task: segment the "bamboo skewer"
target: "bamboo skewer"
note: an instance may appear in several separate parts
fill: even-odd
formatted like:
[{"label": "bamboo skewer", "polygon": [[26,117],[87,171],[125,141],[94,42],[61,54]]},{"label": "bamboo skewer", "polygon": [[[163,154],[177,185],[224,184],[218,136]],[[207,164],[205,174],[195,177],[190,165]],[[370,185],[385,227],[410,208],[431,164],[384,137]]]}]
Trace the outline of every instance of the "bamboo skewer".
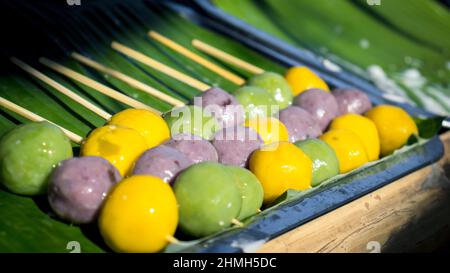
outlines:
[{"label": "bamboo skewer", "polygon": [[153,112],[157,114],[161,115],[161,112],[143,103],[125,95],[105,85],[91,79],[71,69],[56,63],[52,61],[45,58],[40,58],[40,62],[54,70],[64,75],[85,85],[96,90],[101,93],[107,96],[125,104],[133,108],[141,109],[145,109]]},{"label": "bamboo skewer", "polygon": [[68,97],[73,100],[95,113],[104,119],[108,121],[111,117],[111,115],[102,109],[80,96],[47,76],[20,60],[12,56],[11,61],[25,71],[33,76],[47,84]]},{"label": "bamboo skewer", "polygon": [[246,80],[233,73],[215,64],[195,53],[180,45],[166,37],[154,31],[149,31],[148,35],[152,38],[168,47],[177,52],[194,61],[212,71],[224,78],[238,85],[243,85]]},{"label": "bamboo skewer", "polygon": [[236,219],[232,219],[231,222],[233,224],[240,227],[242,227],[245,225],[243,223]]},{"label": "bamboo skewer", "polygon": [[173,236],[169,235],[167,235],[166,238],[167,241],[172,244],[180,244],[180,241]]},{"label": "bamboo skewer", "polygon": [[186,104],[182,101],[172,97],[154,88],[131,77],[118,71],[108,67],[95,61],[75,52],[70,55],[78,61],[103,73],[110,75],[128,84],[133,87],[145,92],[166,102],[172,105],[177,106],[182,106]]},{"label": "bamboo skewer", "polygon": [[111,47],[119,52],[155,69],[172,77],[176,79],[201,91],[205,91],[212,87],[200,81],[170,67],[147,56],[137,51],[117,42],[112,42]]},{"label": "bamboo skewer", "polygon": [[46,121],[60,128],[66,135],[69,139],[78,144],[81,144],[83,139],[82,137],[56,124],[30,111],[1,97],[0,98],[0,106],[1,106],[27,119],[31,121],[37,122]]},{"label": "bamboo skewer", "polygon": [[197,49],[205,53],[218,59],[247,71],[254,74],[260,74],[265,72],[265,70],[252,64],[245,61],[223,51],[208,44],[197,39],[192,40],[192,45]]}]

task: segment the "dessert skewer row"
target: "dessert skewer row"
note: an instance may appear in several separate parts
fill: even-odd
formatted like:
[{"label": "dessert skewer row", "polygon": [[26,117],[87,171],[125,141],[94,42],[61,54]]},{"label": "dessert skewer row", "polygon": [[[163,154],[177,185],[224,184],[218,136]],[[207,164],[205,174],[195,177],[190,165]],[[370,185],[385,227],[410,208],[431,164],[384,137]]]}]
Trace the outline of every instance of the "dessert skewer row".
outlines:
[{"label": "dessert skewer row", "polygon": [[[231,219],[231,222],[234,222],[234,224],[240,225],[239,222],[236,222],[235,219]],[[204,92],[203,94],[205,94]],[[284,144],[283,146],[285,146]],[[287,134],[286,133],[286,135],[287,135]]]},{"label": "dessert skewer row", "polygon": [[[326,83],[306,67],[294,67],[288,70],[285,77],[272,72],[268,72],[261,68],[196,39],[191,42],[195,48],[224,62],[238,67],[254,74],[247,82],[248,86],[240,87],[234,94],[238,101],[245,106],[253,105],[256,99],[258,103],[267,105],[276,104],[280,107],[279,118],[288,129],[291,143],[306,137],[318,137],[327,127],[332,120],[338,116],[350,112],[362,114],[371,108],[371,103],[367,95],[358,90],[346,89],[340,89],[334,90],[333,95],[329,93],[330,89]],[[154,31],[150,31],[149,36],[176,51],[195,61],[197,54]],[[223,77],[227,77],[221,71],[213,70],[207,65],[203,65]],[[267,92],[255,88],[255,86],[266,90]],[[308,101],[318,101],[313,105]],[[299,128],[299,123],[306,125]],[[315,118],[318,124],[312,123]],[[268,111],[269,116],[274,111]],[[266,99],[261,102],[262,98]]]},{"label": "dessert skewer row", "polygon": [[[154,145],[154,149],[150,149],[143,153],[136,162],[133,171],[134,174],[144,173],[145,174],[149,172],[149,170],[147,170],[143,167],[140,166],[146,166],[148,162],[146,162],[146,158],[150,157],[152,161],[153,159],[150,155],[161,151],[165,149]],[[68,77],[75,79],[83,78],[79,76],[75,78],[71,70],[70,69],[54,63],[53,62],[45,61],[44,64],[48,64],[52,68],[61,73],[62,73]],[[195,140],[186,143],[188,144],[191,143],[195,145],[201,145],[205,146],[201,150],[207,149],[214,150],[214,147],[208,142],[204,140],[200,139]],[[178,165],[179,169],[169,172],[164,171],[165,174],[171,173],[173,174],[169,176],[165,175],[164,179],[167,183],[174,177],[176,173],[182,170]],[[173,151],[176,149],[170,149],[169,153],[168,158],[176,156],[171,153],[181,154],[177,151]],[[237,219],[232,219],[232,224],[239,226],[244,225]],[[173,144],[175,147],[179,147],[181,141],[174,141]],[[160,164],[165,161],[161,160],[160,162],[153,162],[153,166]],[[153,130],[152,134],[155,134],[155,130]],[[157,144],[160,144],[165,141],[162,141]],[[185,167],[191,164],[187,163]],[[179,160],[179,162],[183,162],[183,160]],[[123,125],[126,126],[125,122]],[[179,148],[182,150],[184,148]],[[191,160],[194,162],[196,160]],[[166,130],[164,127],[164,131]]]},{"label": "dessert skewer row", "polygon": [[[320,136],[334,118],[338,116],[338,104],[333,96],[329,91],[327,86],[327,90],[322,90],[317,88],[311,89],[298,99],[297,105],[303,107],[290,106],[290,103],[284,104],[281,113],[281,118],[288,125],[289,133],[294,132],[293,134],[285,133],[286,139],[281,136],[267,142],[287,141],[287,136],[291,134],[294,138],[288,139],[294,142],[307,138],[314,138]],[[154,32],[150,32],[150,36],[189,58],[207,67],[202,61],[198,61],[197,55],[192,55],[190,51],[184,48],[170,40]],[[267,86],[267,81],[261,78],[257,80],[254,78],[249,80],[250,84],[256,84],[261,83],[262,87],[273,90],[279,88],[279,86]],[[254,73],[259,75],[269,73],[258,67],[253,66],[249,63],[245,63]],[[366,95],[362,100],[369,103],[361,107],[370,109],[371,105]],[[314,114],[321,116],[322,120],[319,120],[316,125]],[[331,177],[339,172],[336,166],[331,173]],[[354,109],[360,113],[364,112],[369,109]],[[233,62],[237,63],[243,63],[245,62],[236,58]],[[172,77],[183,82],[183,79],[171,74]],[[284,79],[277,81],[281,85]],[[303,128],[298,128],[298,124],[302,124]],[[288,94],[294,95],[290,89]],[[332,149],[325,145],[330,152]],[[308,106],[313,100],[312,105]],[[323,181],[322,179],[316,183]],[[275,92],[271,92],[273,95]],[[344,109],[346,112],[348,109]]]},{"label": "dessert skewer row", "polygon": [[[286,77],[288,84],[291,88],[289,94],[296,95],[295,89],[301,92],[289,102],[289,96],[284,96],[287,93],[278,93],[274,90],[280,89],[283,84],[284,79],[275,80],[277,77],[254,65],[237,58],[218,49],[194,39],[193,43],[196,47],[214,54],[214,57],[218,57],[223,61],[244,66],[250,72],[258,74],[249,79],[249,83],[262,87],[271,93],[276,99],[278,95],[283,95],[286,101],[278,101],[281,109],[279,113],[281,124],[285,125],[291,142],[318,137],[328,128],[333,120],[341,115],[345,115],[349,113],[363,114],[369,110],[372,106],[368,97],[362,92],[358,90],[345,90],[347,89],[336,90],[331,94],[326,83],[316,76],[309,80],[310,82],[305,85],[304,80],[299,73],[305,75],[307,68],[291,68]],[[153,38],[180,53],[188,57],[192,55],[189,50],[161,35],[152,31],[148,34]],[[237,91],[238,101],[243,101],[246,97],[242,95],[249,92],[242,92],[245,87]],[[378,153],[376,151],[368,158],[372,161],[378,159]],[[279,86],[273,86],[274,81]],[[301,91],[298,86],[303,88]],[[318,84],[316,80],[320,80]]]},{"label": "dessert skewer row", "polygon": [[[243,226],[242,222],[241,222],[237,219],[231,219],[231,223],[234,225],[239,226]],[[68,163],[64,166],[70,170],[71,167],[69,166],[72,164],[83,164],[79,162],[77,163]],[[175,238],[168,237],[167,240],[168,241],[174,243],[176,243],[177,242]],[[82,220],[78,219],[71,218],[70,220],[74,221],[75,220],[80,221]],[[66,94],[73,91],[67,90],[66,90]],[[91,134],[95,134],[95,130],[94,132]],[[34,73],[35,75],[37,74],[35,73]],[[74,97],[72,96],[71,96],[72,98]],[[58,208],[55,209],[58,210]],[[83,148],[82,151],[84,150]],[[88,160],[87,158],[86,161]],[[55,85],[54,83],[53,85]],[[63,172],[62,170],[61,172]],[[91,137],[92,139],[92,136]]]},{"label": "dessert skewer row", "polygon": [[[326,82],[313,72],[304,66],[296,66],[286,70],[285,77],[289,83],[294,94],[297,95],[312,88],[316,88],[330,91],[330,89]],[[255,75],[267,72],[262,68],[242,59],[236,57],[220,49],[198,39],[193,39],[192,42],[193,47],[202,52],[217,59],[246,71]],[[360,90],[351,88],[340,88],[332,90],[339,104],[344,104],[341,108],[342,113],[346,112],[346,107],[351,108],[351,106],[348,107],[348,97],[353,96],[359,97],[360,101],[364,96]],[[385,99],[402,103],[406,102],[403,98],[392,94],[383,93],[379,94]],[[445,127],[449,127],[449,122],[443,121],[442,125]],[[367,101],[364,102],[367,106]]]},{"label": "dessert skewer row", "polygon": [[[33,145],[44,145],[46,153],[60,155],[60,157],[47,164],[38,164],[49,168],[45,171],[52,171],[49,181],[48,192],[49,203],[54,211],[62,218],[77,224],[89,223],[95,220],[105,197],[115,184],[122,180],[122,176],[115,167],[102,157],[89,155],[76,158],[72,158],[72,150],[69,143],[64,143],[64,138],[59,137],[59,144],[64,147],[55,148],[55,136],[50,137],[42,134],[42,131],[58,135],[58,128],[75,144],[86,145],[82,137],[10,101],[0,97],[0,106],[37,123],[31,123],[18,127],[7,136],[6,143],[17,135],[25,147],[30,147],[30,142],[34,142]],[[27,72],[60,91],[75,101],[88,105],[84,99],[50,78],[16,58],[11,58],[12,61]],[[41,179],[30,187],[19,187],[17,183],[2,182],[12,191],[20,194],[33,195],[47,192],[47,179]],[[162,186],[165,182],[161,179],[150,179],[137,177],[132,179],[150,180],[154,185],[152,192],[156,188],[167,197],[166,204],[176,209],[176,201],[172,191],[167,191],[168,186]],[[163,238],[156,238],[160,241],[155,245],[165,245],[164,241],[174,244],[181,243],[173,235],[175,227],[172,222],[172,226],[168,228],[167,235],[162,234]],[[30,140],[21,135],[20,130],[27,132],[40,131],[40,135]],[[106,222],[109,212],[101,213],[100,222]],[[110,244],[111,248],[117,251],[123,251],[120,245]],[[26,157],[24,160],[35,160],[34,157]],[[109,227],[101,227],[107,233]],[[173,222],[173,214],[168,221]],[[154,209],[156,204],[149,204]],[[84,176],[78,175],[81,170]],[[89,181],[96,181],[94,185]],[[166,211],[168,208],[160,208]]]},{"label": "dessert skewer row", "polygon": [[[297,95],[311,88],[317,88],[330,91],[330,89],[326,82],[313,72],[304,66],[296,66],[286,70],[285,77],[291,86],[294,95]],[[217,59],[255,75],[267,72],[262,68],[242,59],[236,57],[218,48],[198,39],[193,39],[192,42],[193,47],[202,52]],[[386,99],[403,103],[405,101],[404,98],[390,94],[382,93],[381,96]],[[341,101],[343,101],[342,94],[342,90],[350,90],[348,89],[336,89],[336,97]],[[445,121],[442,126],[446,126]]]},{"label": "dessert skewer row", "polygon": [[[105,239],[105,240],[110,247],[117,251],[130,251],[130,249],[136,251],[140,250],[132,247],[139,245],[134,242],[130,245],[130,240],[117,235],[116,231],[117,225],[112,225],[109,221],[112,219],[117,219],[117,214],[119,210],[124,204],[117,202],[111,201],[105,205],[109,209],[105,209],[106,212],[102,213],[100,220],[100,226],[101,232]],[[185,185],[186,189],[192,189],[196,195],[199,187],[193,187],[187,184],[196,182],[195,183],[203,181],[204,177],[202,176],[200,180],[195,181],[196,177],[195,173],[198,172],[201,174],[205,174],[203,168],[211,168],[215,169],[219,173],[223,173],[223,178],[227,175],[223,168],[225,168],[215,165],[203,165],[199,164],[194,166],[196,168],[189,168],[186,173],[184,172],[181,174],[179,182],[175,188],[175,192],[182,192],[185,190],[178,190]],[[121,191],[124,191],[126,194],[126,188],[129,187],[133,188],[135,184],[141,183],[137,180],[140,180],[139,176],[133,176],[126,179],[116,188],[117,190],[112,193],[113,197],[110,199],[115,200],[121,200]],[[290,150],[289,154],[291,154],[290,156],[302,157],[304,162],[306,162],[305,168],[296,168],[303,170],[311,169],[311,167],[306,163],[310,162],[300,151],[291,144],[287,143],[280,143],[279,151]],[[259,151],[255,153],[253,166],[250,167],[253,172],[261,179],[265,177],[265,175],[258,174],[259,171],[265,171],[263,170],[258,170],[257,166],[259,161],[261,165],[267,165],[263,162],[271,159],[266,157],[271,155]],[[193,221],[180,220],[180,224],[182,229],[191,232],[192,235],[199,236],[209,235],[211,231],[209,230],[202,229],[203,225],[198,225],[201,227],[189,227],[189,223]],[[177,243],[177,240],[171,235],[167,235],[159,239],[159,245],[150,250],[154,251],[160,250],[162,246],[163,247],[169,242]],[[181,211],[186,210],[186,206],[183,204],[189,204],[192,199],[191,197],[183,201],[183,193],[177,201],[182,203],[181,207]],[[238,220],[234,218],[230,218],[226,221],[242,227],[242,223]],[[272,196],[267,197],[264,191],[264,201],[267,202],[276,197],[278,193]],[[269,179],[265,179],[266,181],[261,183],[274,183],[277,177],[271,177],[275,180]],[[307,174],[306,170],[304,174],[298,174],[295,179],[297,181],[299,177]],[[235,196],[237,201],[239,197],[236,190],[229,190],[236,192]],[[129,142],[134,143],[139,142],[137,138]],[[213,180],[203,184],[206,188],[207,184],[214,182]],[[308,187],[310,183],[306,183],[301,187]],[[310,179],[305,176],[302,180],[306,181]],[[230,185],[234,183],[227,182],[224,184]],[[195,208],[200,210],[204,205]],[[146,196],[142,195],[142,198],[148,199]],[[174,230],[167,232],[173,234]],[[155,148],[165,147],[164,145]],[[283,158],[283,160],[288,160],[288,158]],[[68,166],[69,163],[62,165]],[[174,203],[176,209],[176,202],[171,202]],[[146,182],[141,184],[148,184],[146,180]],[[206,92],[201,95],[208,94]],[[276,149],[273,153],[277,153]],[[155,155],[150,153],[152,157]],[[193,197],[191,196],[194,194],[189,194],[189,196]],[[172,218],[170,222],[174,222]],[[319,91],[314,91],[315,94]],[[132,190],[133,192],[137,192],[133,189]],[[147,252],[150,249],[146,248]],[[150,194],[151,191],[146,193]],[[363,148],[359,149],[363,151]],[[114,234],[114,236],[108,236]],[[266,194],[271,194],[269,192]],[[311,175],[310,173],[307,175]],[[132,183],[130,182],[132,179]],[[225,188],[221,188],[221,190]]]},{"label": "dessert skewer row", "polygon": [[[252,151],[260,146],[261,141],[255,137],[255,140],[242,139],[239,136],[231,142],[217,140],[213,140],[213,145],[207,141],[203,140],[201,137],[199,138],[194,137],[194,139],[183,142],[183,139],[179,140],[173,140],[168,142],[167,145],[171,145],[176,148],[186,152],[188,154],[196,154],[203,153],[208,155],[193,156],[191,160],[197,163],[204,160],[209,161],[218,161],[218,156],[216,150],[222,152],[230,150],[231,146],[235,147],[227,154],[233,154],[235,158],[225,162],[221,161],[219,162],[223,163],[241,166],[245,166],[248,160],[248,156]],[[228,93],[217,88],[212,88],[201,95],[203,96],[208,95],[205,99],[211,98],[215,103],[222,105],[222,103],[217,101],[217,95],[219,95],[219,100],[229,101],[234,99]],[[243,132],[248,133],[243,135],[249,136],[248,135],[249,128],[238,128],[241,129],[238,134]],[[232,219],[232,223],[238,226],[242,226],[242,223],[236,219]],[[96,67],[102,66],[102,64],[97,63]],[[191,149],[197,149],[197,151],[193,153]],[[153,151],[150,151],[146,154],[151,155]],[[153,165],[158,165],[158,162],[154,162]],[[156,154],[158,148],[154,149]],[[172,75],[168,75],[175,78],[176,76]],[[193,147],[188,149],[189,145]],[[183,162],[183,160],[178,160],[179,162]],[[256,131],[255,133],[252,135],[256,135]],[[177,173],[175,170],[173,173]],[[233,145],[233,143],[238,145]],[[204,152],[209,151],[211,152]]]},{"label": "dessert skewer row", "polygon": [[[308,111],[295,107],[289,107],[291,102],[287,99],[287,103],[282,102],[284,108],[281,113],[281,118],[288,126],[281,131],[289,131],[284,134],[287,137],[280,137],[272,140],[268,140],[263,137],[265,145],[275,141],[285,141],[289,134],[292,142],[309,137],[318,137],[328,125],[332,119],[338,116],[338,108],[337,103],[333,96],[322,90],[314,90],[314,92],[307,92],[305,99],[300,98],[297,104]],[[198,55],[192,54],[186,49],[167,38],[155,32],[150,31],[149,36],[182,53],[189,56],[194,60],[198,60]],[[279,90],[281,86],[273,86],[273,82],[283,85],[287,85],[283,78],[278,81],[274,81],[271,75],[268,80],[266,79],[250,80],[250,82],[256,84],[261,83],[261,85],[267,89],[272,89],[272,94],[275,93],[273,97],[279,97],[275,90]],[[159,69],[153,65],[152,67],[158,70],[163,71],[175,79],[185,82],[190,77],[181,73],[182,72],[173,73],[169,70]],[[127,52],[132,52],[134,57],[138,56],[145,58],[146,56],[140,52],[127,48]],[[362,101],[367,103],[362,103],[362,108],[370,108],[371,104],[367,97],[363,97]],[[311,96],[313,101],[320,102],[321,108],[317,105],[307,106]],[[221,95],[219,92],[210,92],[215,99]],[[318,124],[321,128],[317,128],[317,124],[314,124],[314,117],[319,117]],[[305,128],[297,129],[299,123],[311,130],[304,130]],[[369,110],[356,109],[361,113]],[[284,128],[283,123],[280,123],[277,127]],[[250,93],[252,92],[240,92],[240,94]],[[258,126],[256,126],[256,130],[259,134]],[[204,63],[201,58],[200,64]],[[157,66],[165,65],[158,63]],[[269,100],[268,105],[272,102]],[[207,91],[214,91],[210,89]],[[346,94],[344,91],[344,98]]]}]

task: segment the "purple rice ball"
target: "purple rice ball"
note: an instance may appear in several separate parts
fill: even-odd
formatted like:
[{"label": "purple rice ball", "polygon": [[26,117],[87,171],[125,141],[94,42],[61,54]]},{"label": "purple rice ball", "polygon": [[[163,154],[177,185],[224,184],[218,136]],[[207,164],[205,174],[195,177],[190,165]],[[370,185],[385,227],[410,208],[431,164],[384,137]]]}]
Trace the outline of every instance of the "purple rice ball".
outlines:
[{"label": "purple rice ball", "polygon": [[359,90],[353,89],[335,89],[332,93],[336,99],[339,109],[340,116],[349,113],[362,114],[366,112],[372,108],[372,104],[368,96],[363,92]]},{"label": "purple rice ball", "polygon": [[106,160],[100,157],[94,156],[85,156],[87,157],[72,158],[61,162],[56,168],[50,176],[48,192],[48,200],[51,207],[58,216],[73,223],[80,224],[86,224],[95,221],[97,217],[103,201],[113,186],[121,180],[122,178],[118,170]]},{"label": "purple rice ball", "polygon": [[221,126],[224,128],[244,123],[244,111],[243,107],[239,103],[232,95],[220,88],[212,87],[204,92],[199,96],[195,97],[192,104],[203,108],[215,109],[212,107],[216,107],[218,108],[212,111],[214,116]]},{"label": "purple rice ball", "polygon": [[279,120],[285,125],[288,130],[289,135],[289,139],[292,143],[300,140],[304,140],[310,138],[315,138],[319,137],[322,133],[322,131],[315,119],[310,113],[303,109],[299,107],[295,106],[291,106],[284,109],[279,113]]},{"label": "purple rice ball", "polygon": [[159,177],[165,182],[171,184],[176,176],[183,170],[193,164],[193,163],[186,155],[175,148],[163,145],[159,145],[148,150],[143,153],[136,162],[132,174],[135,175],[147,175]]},{"label": "purple rice ball", "polygon": [[254,129],[242,126],[235,126],[226,128],[216,133],[214,140],[212,142],[218,153],[220,163],[228,165],[233,165],[242,167],[246,167],[248,163],[248,160],[252,152],[261,147],[263,141]]},{"label": "purple rice ball", "polygon": [[186,134],[180,134],[173,137],[167,142],[163,145],[174,148],[185,154],[192,162],[197,163],[208,161],[211,162],[218,162],[218,155],[216,150],[214,146],[208,141],[196,135]]},{"label": "purple rice ball", "polygon": [[325,131],[331,121],[339,115],[339,108],[335,98],[331,93],[321,89],[310,89],[303,92],[297,96],[294,100],[294,105],[298,106],[304,109],[310,113],[314,117],[322,131]]}]

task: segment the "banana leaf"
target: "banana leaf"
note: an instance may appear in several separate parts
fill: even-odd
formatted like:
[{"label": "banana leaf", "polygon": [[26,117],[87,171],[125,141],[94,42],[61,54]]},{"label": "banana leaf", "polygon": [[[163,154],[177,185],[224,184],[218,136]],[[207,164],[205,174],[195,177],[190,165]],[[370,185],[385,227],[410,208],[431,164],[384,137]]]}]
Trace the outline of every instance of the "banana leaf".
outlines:
[{"label": "banana leaf", "polygon": [[341,66],[373,81],[383,91],[403,97],[410,102],[437,114],[448,115],[450,111],[450,71],[448,67],[450,35],[450,12],[447,7],[436,1],[421,0],[407,1],[398,0],[382,1],[380,5],[371,5],[365,0],[339,0],[335,1],[319,0],[286,0],[282,1],[270,0],[241,0],[237,1],[213,0],[213,3],[223,10],[260,29],[299,47],[313,52],[329,59]]},{"label": "banana leaf", "polygon": [[[199,38],[209,43],[226,47],[231,53],[250,60],[256,64],[273,71],[281,72],[285,69],[268,59],[225,37],[204,29],[174,13],[155,4],[144,1],[136,1],[131,5],[113,5],[108,8],[92,6],[85,10],[75,11],[40,3],[29,7],[25,1],[22,13],[30,9],[36,14],[30,31],[42,32],[40,28],[44,28],[53,46],[41,54],[149,105],[163,112],[170,110],[171,106],[114,78],[102,74],[80,64],[66,56],[54,54],[59,50],[68,54],[72,51],[76,51],[110,67],[125,73],[174,97],[187,101],[200,92],[163,74],[123,56],[109,47],[111,41],[116,40],[208,84],[222,87],[231,92],[235,90],[237,86],[188,59],[158,44],[147,37],[147,31],[153,29],[171,38],[195,52],[189,41],[194,38]],[[13,194],[2,187],[0,191],[0,252],[70,252],[72,241],[79,243],[81,252],[103,252],[107,249],[103,243],[95,225],[83,226],[74,226],[60,220],[52,214],[45,196],[33,198]],[[105,121],[49,86],[30,76],[4,59],[0,79],[0,96],[28,109],[82,136],[86,136],[92,129],[103,125]],[[111,113],[123,110],[126,106],[107,97],[86,86],[58,74],[40,64],[26,54],[23,56],[15,55],[50,77],[81,96]],[[8,110],[0,109],[0,136],[20,124],[28,121]],[[44,20],[36,16],[43,16],[53,16],[53,20]],[[234,72],[244,76],[249,76],[238,71]],[[57,27],[51,22],[58,22]]]},{"label": "banana leaf", "polygon": [[[41,33],[51,46],[42,48],[38,56],[31,54],[16,54],[48,76],[95,104],[113,114],[127,107],[107,97],[84,85],[57,74],[35,61],[40,56],[46,56],[59,62],[106,85],[116,89],[163,112],[168,111],[171,106],[116,79],[95,71],[76,62],[69,57],[70,52],[75,51],[129,75],[172,96],[187,101],[200,92],[190,87],[122,55],[110,48],[111,41],[115,40],[141,51],[158,60],[208,84],[220,86],[231,92],[235,90],[237,86],[173,51],[149,39],[146,33],[151,28],[169,37],[213,62],[217,61],[196,51],[190,44],[191,39],[198,38],[217,47],[226,48],[227,52],[251,62],[267,70],[283,73],[286,68],[252,51],[241,44],[226,37],[210,31],[165,8],[153,1],[135,1],[126,5],[114,0],[106,7],[101,5],[96,1],[76,9],[52,5],[45,2],[33,4],[19,1],[17,19],[27,21],[30,33]],[[61,221],[50,210],[45,195],[33,198],[15,195],[1,187],[0,192],[0,252],[72,252],[74,244],[80,246],[80,252],[102,252],[109,251],[99,235],[96,225],[78,226]],[[82,136],[86,136],[91,130],[104,124],[104,120],[75,103],[49,86],[31,77],[4,59],[2,63],[2,73],[0,77],[0,96],[12,101]],[[0,135],[27,121],[12,112],[0,108]],[[247,73],[222,64],[243,77],[251,76]],[[167,251],[178,251],[183,248],[170,245]],[[28,45],[41,42],[30,39]]]}]

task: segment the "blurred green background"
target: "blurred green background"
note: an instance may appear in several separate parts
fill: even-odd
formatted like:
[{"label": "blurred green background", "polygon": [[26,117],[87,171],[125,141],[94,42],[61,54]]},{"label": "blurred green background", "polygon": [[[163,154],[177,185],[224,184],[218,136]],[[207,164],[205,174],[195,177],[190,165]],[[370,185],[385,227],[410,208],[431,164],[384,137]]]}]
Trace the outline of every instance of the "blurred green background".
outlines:
[{"label": "blurred green background", "polygon": [[215,5],[227,12],[258,28],[301,48],[304,48],[323,56],[335,63],[350,70],[367,79],[371,80],[386,93],[404,98],[409,102],[438,114],[448,115],[450,111],[450,11],[443,1],[431,0],[414,0],[410,1],[400,0],[211,0]]}]

